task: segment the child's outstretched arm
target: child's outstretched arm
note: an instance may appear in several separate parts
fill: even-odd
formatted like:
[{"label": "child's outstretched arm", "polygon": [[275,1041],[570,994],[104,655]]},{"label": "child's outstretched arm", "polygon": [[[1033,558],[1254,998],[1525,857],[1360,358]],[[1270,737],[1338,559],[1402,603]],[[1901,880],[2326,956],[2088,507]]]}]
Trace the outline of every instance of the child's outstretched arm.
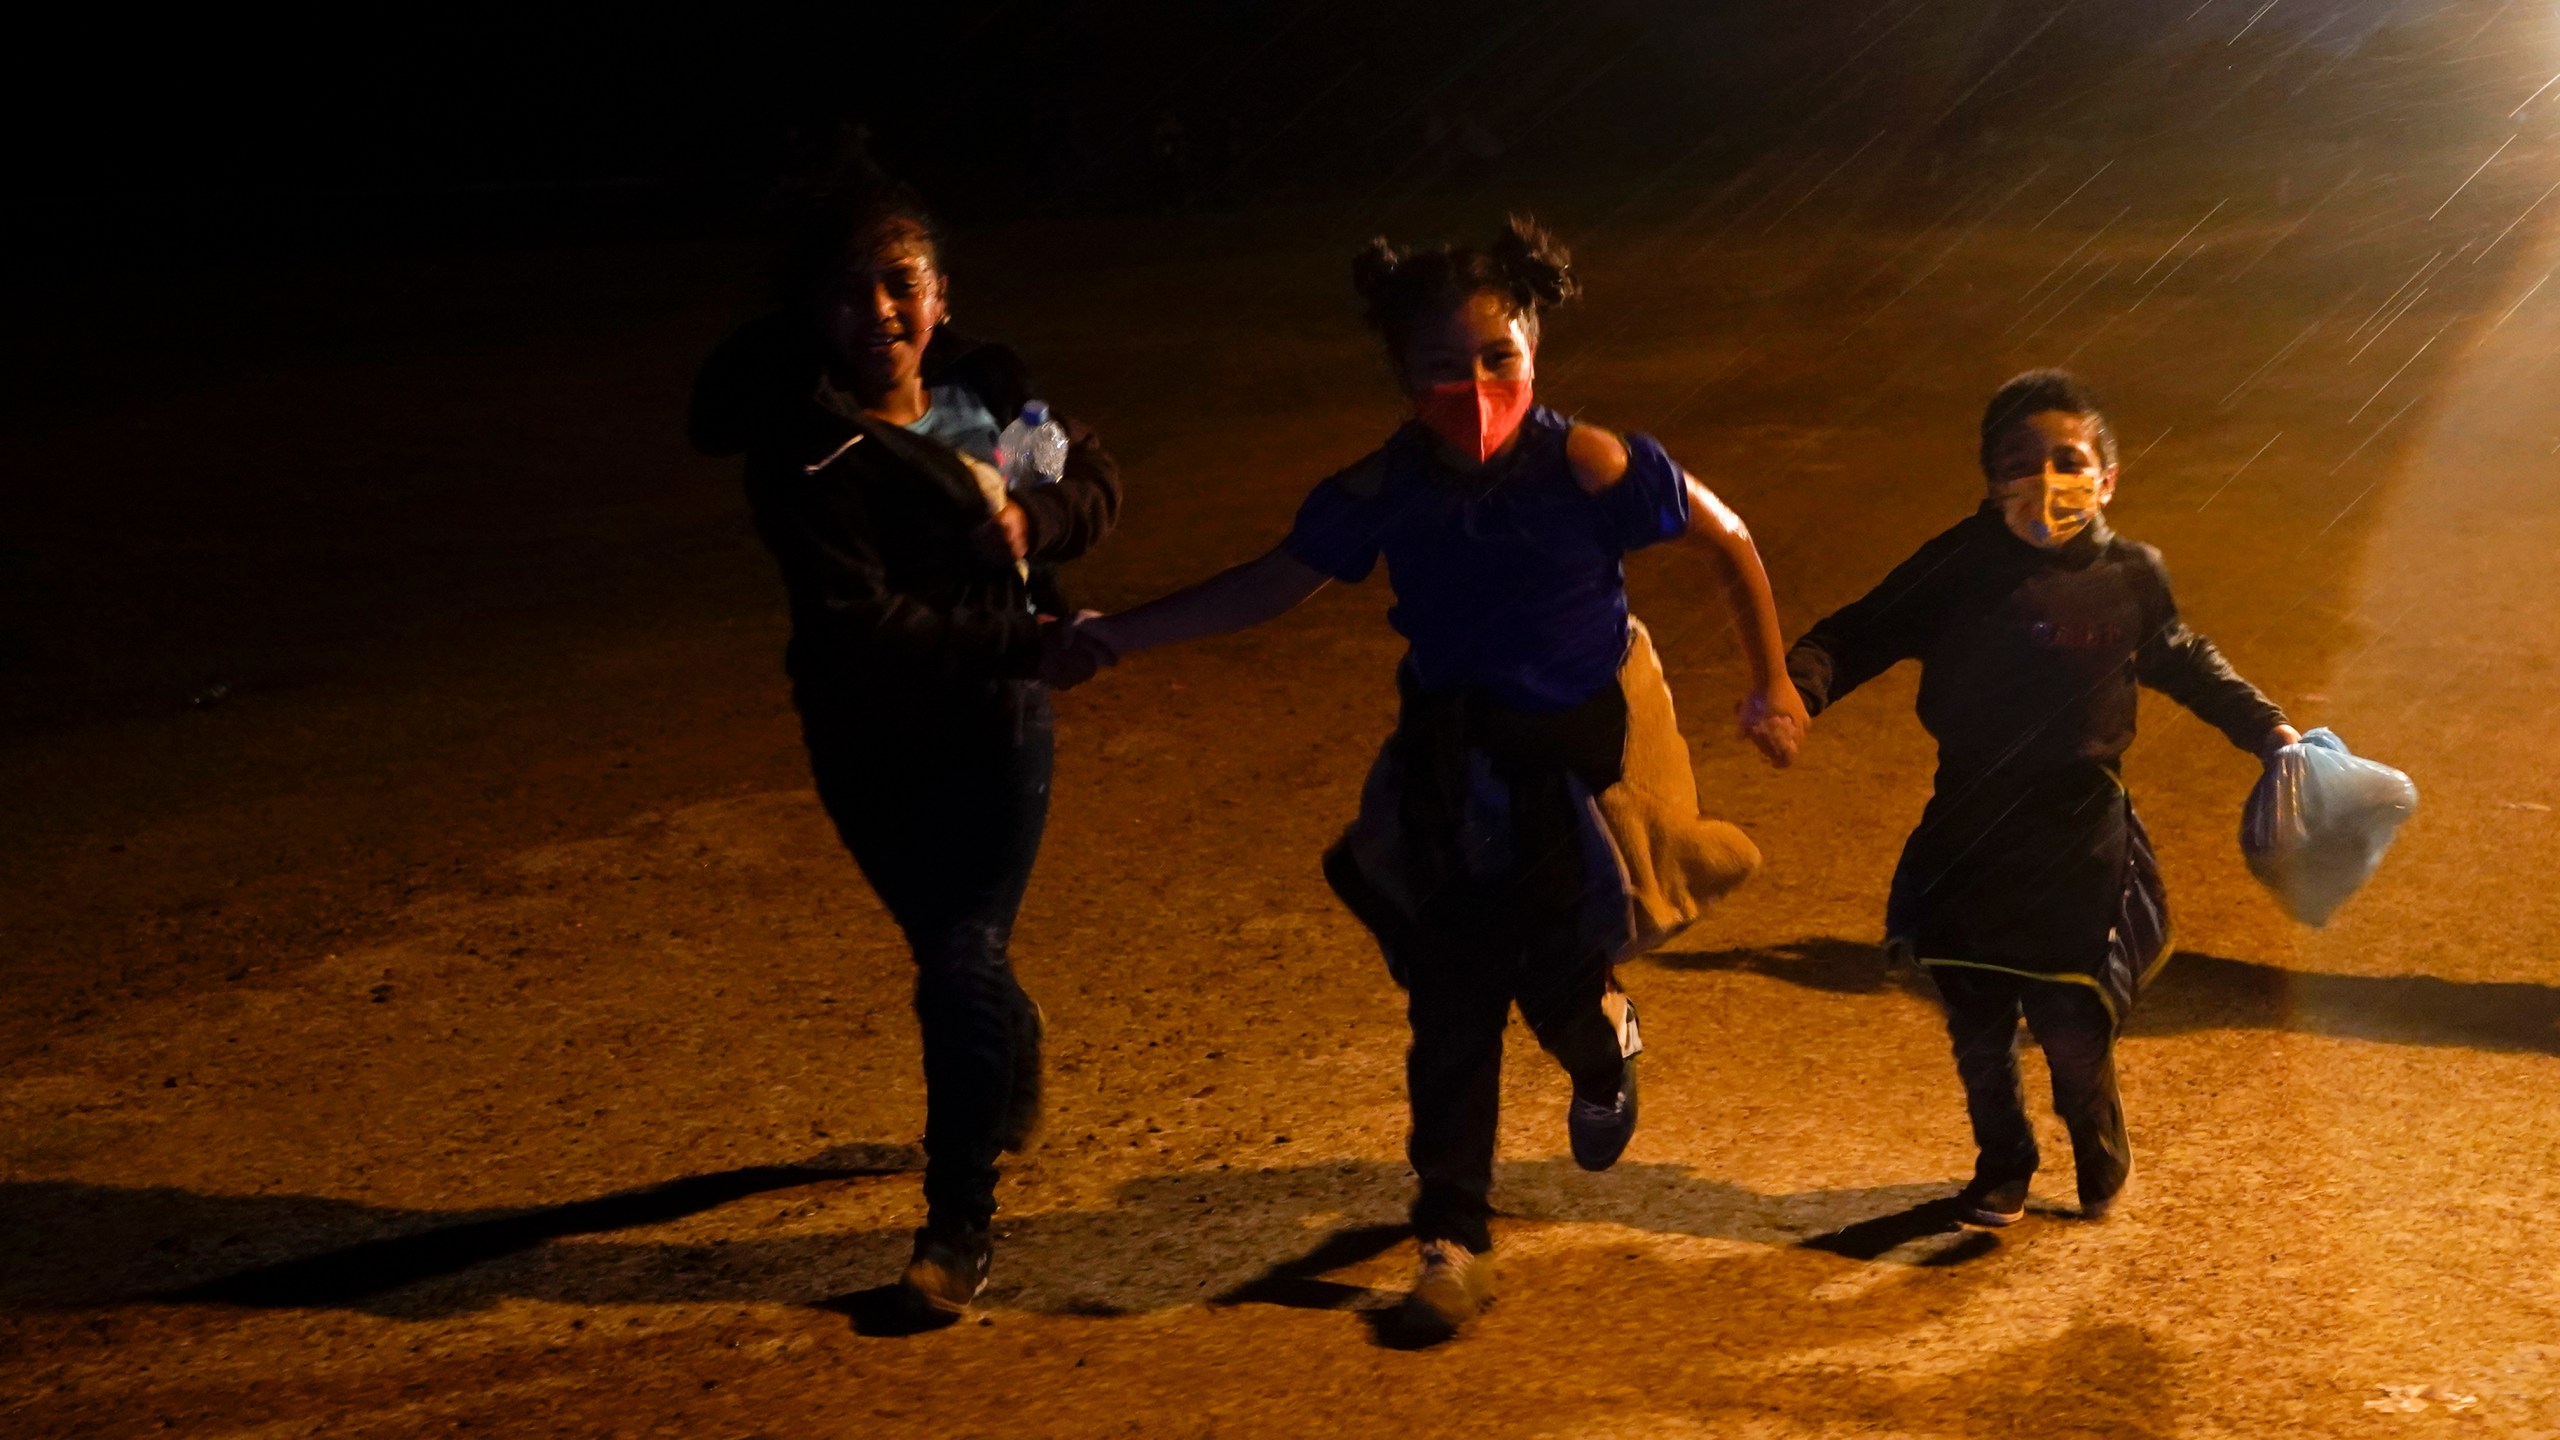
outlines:
[{"label": "child's outstretched arm", "polygon": [[1792,684],[1815,717],[1859,686],[1903,660],[1917,657],[1926,634],[1938,623],[1956,578],[1963,572],[1964,526],[1955,527],[1930,540],[1863,596],[1816,622],[1789,650],[1785,661]]},{"label": "child's outstretched arm", "polygon": [[1722,579],[1735,628],[1750,667],[1753,688],[1736,709],[1741,730],[1776,767],[1789,766],[1810,724],[1810,717],[1788,676],[1785,664],[1786,648],[1772,589],[1754,543],[1742,518],[1693,476],[1686,476],[1690,516],[1688,537],[1702,545]]},{"label": "child's outstretched arm", "polygon": [[[1776,767],[1789,765],[1810,721],[1786,674],[1784,640],[1767,574],[1742,518],[1693,476],[1681,471],[1687,514],[1685,538],[1704,549],[1721,580],[1752,678],[1752,688],[1737,708],[1740,729]],[[1623,480],[1631,460],[1625,441],[1596,426],[1576,425],[1567,438],[1567,452],[1579,482],[1590,492],[1606,491]]]},{"label": "child's outstretched arm", "polygon": [[2179,615],[2165,570],[2155,552],[2150,552],[2148,571],[2155,588],[2149,604],[2148,627],[2136,655],[2137,678],[2145,685],[2162,692],[2224,734],[2231,743],[2272,765],[2276,750],[2301,738],[2281,707],[2238,673],[2209,638],[2190,629]]},{"label": "child's outstretched arm", "polygon": [[1076,642],[1091,649],[1102,663],[1116,664],[1121,657],[1144,650],[1249,628],[1281,615],[1306,600],[1329,583],[1329,577],[1302,562],[1281,545],[1254,560],[1230,568],[1182,590],[1113,615],[1083,618],[1075,627]]}]

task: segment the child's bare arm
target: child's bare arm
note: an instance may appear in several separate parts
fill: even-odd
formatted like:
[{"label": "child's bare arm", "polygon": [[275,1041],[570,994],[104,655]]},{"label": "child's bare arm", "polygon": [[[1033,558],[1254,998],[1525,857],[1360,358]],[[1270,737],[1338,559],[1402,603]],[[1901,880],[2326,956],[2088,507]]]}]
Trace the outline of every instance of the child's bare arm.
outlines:
[{"label": "child's bare arm", "polygon": [[1684,478],[1689,494],[1689,538],[1703,544],[1723,581],[1756,689],[1769,689],[1785,683],[1785,641],[1776,610],[1773,591],[1751,535],[1741,517],[1692,475]]},{"label": "child's bare arm", "polygon": [[[1687,514],[1686,538],[1705,552],[1719,577],[1752,678],[1751,689],[1737,710],[1741,731],[1778,767],[1789,765],[1810,721],[1786,674],[1784,638],[1766,571],[1743,519],[1692,475],[1682,472]],[[1597,426],[1577,425],[1567,436],[1567,455],[1584,490],[1598,494],[1623,480],[1630,461],[1625,442]]]},{"label": "child's bare arm", "polygon": [[1099,647],[1112,662],[1130,653],[1249,628],[1279,616],[1314,595],[1329,582],[1327,576],[1293,557],[1284,545],[1184,589],[1117,614],[1082,621],[1078,634]]},{"label": "child's bare arm", "polygon": [[1735,629],[1750,667],[1753,687],[1737,709],[1740,727],[1773,764],[1782,768],[1790,764],[1810,725],[1810,716],[1787,674],[1785,644],[1772,589],[1753,540],[1740,516],[1693,476],[1685,476],[1690,509],[1689,537],[1704,549],[1722,580]]}]

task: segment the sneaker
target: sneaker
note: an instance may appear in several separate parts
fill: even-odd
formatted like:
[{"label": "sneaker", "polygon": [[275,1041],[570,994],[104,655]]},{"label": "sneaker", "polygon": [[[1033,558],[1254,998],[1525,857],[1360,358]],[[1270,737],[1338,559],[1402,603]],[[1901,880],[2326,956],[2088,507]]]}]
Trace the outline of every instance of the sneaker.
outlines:
[{"label": "sneaker", "polygon": [[2031,1181],[2026,1177],[1995,1182],[1977,1179],[1960,1191],[1956,1198],[1959,1219],[1962,1224],[1983,1228],[2003,1228],[2023,1219]]},{"label": "sneaker", "polygon": [[1604,998],[1604,1010],[1613,1009],[1622,1061],[1619,1090],[1613,1103],[1605,1104],[1576,1097],[1569,1106],[1567,1119],[1570,1148],[1577,1165],[1588,1171],[1606,1171],[1621,1157],[1632,1138],[1638,1118],[1638,1061],[1643,1049],[1633,1001],[1622,991],[1612,989]]},{"label": "sneaker", "polygon": [[1473,1252],[1459,1242],[1448,1240],[1425,1240],[1420,1243],[1421,1265],[1414,1283],[1398,1310],[1406,1332],[1421,1339],[1447,1339],[1492,1302],[1494,1282],[1493,1265],[1489,1254]]},{"label": "sneaker", "polygon": [[1043,1050],[1045,1035],[1045,1016],[1038,1004],[1026,996],[1013,1064],[1012,1083],[998,1137],[999,1148],[1007,1153],[1021,1153],[1036,1135],[1043,1117]]},{"label": "sneaker", "polygon": [[929,1227],[917,1230],[913,1254],[899,1284],[913,1303],[930,1314],[958,1318],[986,1286],[992,1258],[991,1240],[985,1231],[948,1231]]}]

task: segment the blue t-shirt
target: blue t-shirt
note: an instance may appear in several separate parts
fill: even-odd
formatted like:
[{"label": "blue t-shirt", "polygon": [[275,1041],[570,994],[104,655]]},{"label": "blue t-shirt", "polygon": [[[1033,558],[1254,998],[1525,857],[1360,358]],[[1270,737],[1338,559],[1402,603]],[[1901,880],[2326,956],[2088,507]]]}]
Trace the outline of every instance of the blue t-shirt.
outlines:
[{"label": "blue t-shirt", "polygon": [[1582,490],[1564,451],[1570,421],[1541,406],[1530,411],[1513,454],[1482,473],[1460,476],[1435,461],[1427,432],[1409,425],[1372,456],[1317,485],[1300,509],[1285,546],[1296,559],[1336,580],[1357,584],[1384,558],[1395,597],[1388,622],[1409,641],[1408,665],[1424,689],[1473,688],[1517,709],[1545,713],[1572,707],[1614,682],[1629,636],[1622,556],[1683,532],[1689,515],[1684,472],[1650,436],[1628,436],[1629,468],[1619,483],[1595,495]]},{"label": "blue t-shirt", "polygon": [[995,463],[997,443],[1003,428],[982,399],[971,389],[955,383],[932,387],[927,392],[928,408],[923,415],[903,428],[990,464]]}]

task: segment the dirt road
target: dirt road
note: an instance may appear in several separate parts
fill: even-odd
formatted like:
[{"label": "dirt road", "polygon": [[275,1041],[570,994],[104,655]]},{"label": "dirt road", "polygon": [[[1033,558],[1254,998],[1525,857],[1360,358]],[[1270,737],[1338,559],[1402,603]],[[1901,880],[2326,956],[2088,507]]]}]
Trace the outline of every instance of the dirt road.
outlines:
[{"label": "dirt road", "polygon": [[[981,1320],[923,1337],[861,1335],[843,1298],[892,1276],[915,1219],[920,1085],[904,955],[805,791],[779,673],[780,605],[727,471],[677,451],[690,365],[741,312],[736,248],[715,244],[387,262],[263,281],[208,318],[195,366],[11,435],[19,609],[5,753],[7,1012],[0,1034],[0,1429],[12,1434],[1339,1435],[2334,1435],[2447,1425],[2560,1434],[2559,900],[2560,403],[2560,210],[2528,208],[2560,174],[2560,142],[2526,134],[2456,192],[2505,130],[2191,157],[1987,141],[1946,165],[1884,146],[1531,195],[1582,250],[1591,299],[1551,328],[1541,393],[1605,423],[1655,432],[1752,522],[1794,626],[1839,603],[1972,503],[1974,409],[2012,369],[2069,362],[2111,396],[2128,459],[2118,527],[2166,550],[2188,615],[2296,714],[2415,774],[2425,805],[2377,881],[2324,932],[2293,926],[2245,875],[2232,836],[2253,763],[2154,696],[2129,775],[2167,867],[2181,947],[2122,1049],[2139,1172],[2115,1220],[2075,1223],[2060,1157],[2027,1224],[1992,1241],[1904,1222],[1971,1162],[1935,1012],[1875,957],[1883,884],[1929,778],[1904,672],[1826,715],[1796,771],[1761,769],[1725,724],[1741,675],[1704,571],[1680,555],[1642,557],[1632,586],[1668,658],[1708,802],[1764,846],[1766,874],[1668,951],[1630,969],[1651,1040],[1644,1130],[1611,1175],[1564,1160],[1562,1083],[1516,1034],[1498,1196],[1505,1297],[1473,1335],[1429,1355],[1379,1348],[1360,1318],[1403,1279],[1399,997],[1314,869],[1392,712],[1383,585],[1334,590],[1264,631],[1139,660],[1064,700],[1058,806],[1017,949],[1054,1036],[1047,1135],[1007,1177],[996,1280]],[[1479,229],[1511,196],[1345,197],[1188,218],[1050,223],[964,236],[953,255],[962,318],[1025,349],[1060,404],[1094,419],[1131,474],[1126,528],[1081,578],[1092,602],[1127,604],[1270,545],[1308,484],[1382,436],[1395,408],[1341,281],[1342,256],[1370,230]]]}]

